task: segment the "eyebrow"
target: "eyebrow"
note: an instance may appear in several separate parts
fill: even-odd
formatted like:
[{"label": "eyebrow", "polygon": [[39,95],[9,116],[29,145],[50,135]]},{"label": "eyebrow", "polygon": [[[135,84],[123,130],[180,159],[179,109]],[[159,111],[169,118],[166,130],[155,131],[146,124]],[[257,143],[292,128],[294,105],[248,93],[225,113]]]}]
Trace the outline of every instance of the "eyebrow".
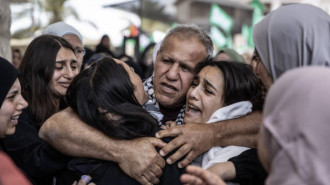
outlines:
[{"label": "eyebrow", "polygon": [[18,93],[19,92],[18,89],[16,89],[7,93],[9,94],[6,96],[10,95],[10,97],[13,93],[13,95]]},{"label": "eyebrow", "polygon": [[205,79],[203,80],[206,85],[211,87],[212,88],[217,91],[217,90],[214,86],[214,85],[209,82],[209,81]]},{"label": "eyebrow", "polygon": [[[55,61],[55,63],[65,63],[67,61],[65,60],[58,60],[60,61]],[[72,62],[77,63],[77,61],[73,59],[71,61],[70,59],[70,64]]]}]

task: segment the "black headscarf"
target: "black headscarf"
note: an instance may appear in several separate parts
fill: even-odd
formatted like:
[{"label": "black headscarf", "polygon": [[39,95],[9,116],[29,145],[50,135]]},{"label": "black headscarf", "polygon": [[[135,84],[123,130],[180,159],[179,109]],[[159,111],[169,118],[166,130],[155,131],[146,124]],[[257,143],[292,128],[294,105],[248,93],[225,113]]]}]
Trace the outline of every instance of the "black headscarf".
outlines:
[{"label": "black headscarf", "polygon": [[5,59],[1,57],[0,58],[0,106],[1,108],[2,104],[8,93],[8,92],[20,74],[18,70],[14,67]]}]

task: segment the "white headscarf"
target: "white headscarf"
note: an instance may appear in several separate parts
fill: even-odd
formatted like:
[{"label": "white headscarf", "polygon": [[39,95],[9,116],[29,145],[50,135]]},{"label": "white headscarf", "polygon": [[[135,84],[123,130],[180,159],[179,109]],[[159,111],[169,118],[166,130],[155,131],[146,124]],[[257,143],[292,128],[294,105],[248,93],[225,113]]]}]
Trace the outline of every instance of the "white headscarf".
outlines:
[{"label": "white headscarf", "polygon": [[78,30],[77,30],[73,27],[63,22],[56,22],[58,23],[54,23],[46,27],[43,33],[44,35],[46,34],[53,35],[61,37],[64,35],[71,35],[69,34],[75,35],[79,38],[83,46],[83,40],[82,36]]},{"label": "white headscarf", "polygon": [[253,36],[256,49],[267,70],[272,76],[274,81],[283,73],[287,70],[301,66],[312,65],[329,65],[330,61],[330,16],[320,9],[314,6],[305,4],[293,4],[284,6],[283,6],[270,13],[254,27]]},{"label": "white headscarf", "polygon": [[313,66],[290,70],[278,79],[270,89],[266,99],[263,115],[263,124],[261,128],[261,133],[269,158],[270,164],[270,173],[266,181],[266,185],[287,185],[291,184],[308,185],[322,185],[329,184],[330,180],[330,146],[329,142],[330,138],[330,100],[329,96],[330,92],[330,68]]}]

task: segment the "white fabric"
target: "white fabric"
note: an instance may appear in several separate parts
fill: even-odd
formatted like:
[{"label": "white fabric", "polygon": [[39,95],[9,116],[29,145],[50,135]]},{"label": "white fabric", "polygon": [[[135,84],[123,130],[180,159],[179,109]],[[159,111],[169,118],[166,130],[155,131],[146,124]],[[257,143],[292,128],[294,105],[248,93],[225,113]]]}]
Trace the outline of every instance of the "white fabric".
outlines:
[{"label": "white fabric", "polygon": [[[208,151],[199,156],[193,163],[193,165],[199,166],[205,169],[209,168],[210,167],[216,163],[229,161],[228,160],[231,158],[238,155],[249,148],[245,147],[237,146],[229,146],[225,147],[214,147],[212,148]],[[223,107],[214,112],[207,123],[208,124],[240,117],[252,112],[252,104],[248,101],[242,101],[230,105],[225,107]]]},{"label": "white fabric", "polygon": [[83,40],[82,36],[78,30],[77,30],[73,27],[63,22],[58,22],[53,24],[52,24],[46,27],[43,33],[44,35],[48,34],[49,35],[53,35],[61,37],[64,35],[71,35],[69,34],[75,35],[79,38],[83,46]]}]

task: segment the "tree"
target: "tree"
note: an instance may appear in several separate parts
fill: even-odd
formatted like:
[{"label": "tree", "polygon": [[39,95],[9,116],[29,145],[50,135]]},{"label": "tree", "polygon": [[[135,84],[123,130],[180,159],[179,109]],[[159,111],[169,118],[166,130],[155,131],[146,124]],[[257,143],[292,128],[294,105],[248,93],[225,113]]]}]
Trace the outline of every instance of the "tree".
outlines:
[{"label": "tree", "polygon": [[10,34],[11,18],[10,5],[10,1],[8,0],[0,0],[0,43],[0,56],[7,59],[7,60],[11,61],[11,57],[10,38]]}]

